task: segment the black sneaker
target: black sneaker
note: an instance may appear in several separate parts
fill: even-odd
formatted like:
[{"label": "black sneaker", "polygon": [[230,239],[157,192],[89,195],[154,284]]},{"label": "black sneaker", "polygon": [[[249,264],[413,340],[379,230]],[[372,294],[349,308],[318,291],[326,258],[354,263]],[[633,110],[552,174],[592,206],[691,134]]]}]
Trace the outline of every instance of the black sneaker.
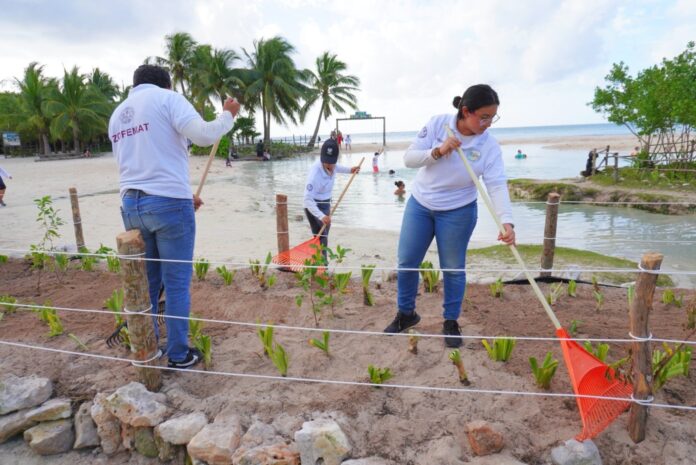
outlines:
[{"label": "black sneaker", "polygon": [[399,333],[417,324],[421,319],[419,315],[414,311],[413,313],[409,314],[398,312],[394,320],[384,329],[383,333]]},{"label": "black sneaker", "polygon": [[168,367],[173,368],[185,369],[193,366],[200,362],[203,358],[201,353],[198,349],[190,348],[184,360],[180,361],[174,361],[170,359],[168,362]]},{"label": "black sneaker", "polygon": [[443,334],[446,336],[454,336],[452,337],[444,337],[446,347],[451,348],[458,348],[462,346],[462,341],[460,327],[457,320],[445,320],[443,326]]}]

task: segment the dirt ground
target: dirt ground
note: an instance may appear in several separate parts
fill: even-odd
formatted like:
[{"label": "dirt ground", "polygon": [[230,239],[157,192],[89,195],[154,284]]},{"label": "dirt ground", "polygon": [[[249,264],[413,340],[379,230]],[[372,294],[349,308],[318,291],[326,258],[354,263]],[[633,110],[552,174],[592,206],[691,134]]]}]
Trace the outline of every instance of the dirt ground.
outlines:
[{"label": "dirt ground", "polygon": [[[254,417],[273,424],[289,439],[304,421],[326,412],[336,418],[353,444],[353,457],[381,456],[402,465],[463,464],[475,459],[464,435],[467,422],[484,419],[505,436],[504,452],[529,465],[548,464],[551,448],[576,435],[582,427],[574,399],[334,385],[194,373],[163,372],[163,387],[175,411],[203,410],[212,418],[224,407],[236,408],[247,426]],[[330,341],[331,358],[308,344],[309,337],[320,337],[320,333],[276,328],[275,337],[290,355],[289,377],[368,382],[367,366],[388,367],[395,374],[388,384],[461,388],[441,338],[421,338],[417,356],[408,352],[405,337],[380,335],[332,334]],[[301,292],[292,273],[279,273],[276,285],[263,291],[248,269],[241,269],[230,286],[226,286],[212,269],[205,281],[194,280],[192,287],[193,312],[200,317],[241,322],[314,327],[314,319],[307,303],[298,309],[294,299]],[[634,445],[626,432],[628,414],[624,414],[595,439],[605,465],[633,464],[692,465],[696,442],[696,412],[654,408],[650,412],[646,441]],[[24,376],[35,374],[53,379],[56,394],[78,401],[118,387],[136,379],[135,369],[125,363],[0,345],[0,372]],[[120,284],[120,276],[103,271],[88,272],[72,270],[60,277],[45,272],[39,296],[36,291],[36,274],[24,261],[13,260],[0,266],[0,295],[11,295],[23,303],[50,303],[57,307],[102,309],[103,303]],[[460,322],[465,335],[554,336],[553,328],[529,286],[506,285],[502,299],[492,298],[487,285],[469,285]],[[531,355],[541,360],[549,349],[561,363],[550,388],[552,393],[572,393],[558,342],[519,341],[508,363],[491,362],[479,340],[467,340],[461,351],[474,389],[538,392],[527,361]],[[626,338],[628,334],[626,289],[604,288],[605,303],[597,312],[591,286],[578,285],[578,297],[562,296],[554,308],[566,328],[573,319],[579,321],[578,337]],[[274,366],[264,355],[255,328],[230,324],[206,323],[203,332],[212,336],[215,371],[243,374],[278,375]],[[360,282],[354,279],[333,314],[325,309],[319,323],[322,328],[381,331],[395,314],[396,283],[371,282],[376,305],[364,307]],[[48,337],[48,329],[31,311],[16,311],[0,320],[0,340],[79,351],[68,336]],[[109,459],[92,451],[74,452],[50,458],[38,458],[18,438],[0,446],[0,463],[79,465],[91,463],[152,463],[144,459],[122,455]],[[60,311],[65,331],[76,335],[93,353],[127,357],[126,349],[109,349],[103,340],[114,328],[113,316]],[[662,292],[657,292],[649,325],[655,337],[679,339],[684,335],[685,310],[658,302]],[[695,374],[693,369],[689,377],[673,378],[656,396],[656,403],[696,406]],[[417,308],[423,319],[416,329],[425,334],[441,333],[441,294],[420,294]],[[610,344],[609,361],[624,357],[627,344]],[[683,290],[685,301],[694,298],[694,291]]]}]

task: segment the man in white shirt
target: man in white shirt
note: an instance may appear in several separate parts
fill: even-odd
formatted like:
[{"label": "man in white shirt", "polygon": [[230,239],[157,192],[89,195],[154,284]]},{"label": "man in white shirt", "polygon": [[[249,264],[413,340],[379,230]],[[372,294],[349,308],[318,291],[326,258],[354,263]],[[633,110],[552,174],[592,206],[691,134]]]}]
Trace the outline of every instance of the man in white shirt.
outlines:
[{"label": "man in white shirt", "polygon": [[[188,318],[190,311],[190,288],[195,231],[195,212],[203,203],[200,198],[193,196],[189,179],[187,139],[200,146],[211,145],[231,129],[240,104],[233,99],[225,100],[222,114],[213,121],[205,122],[185,98],[171,90],[171,80],[167,70],[153,65],[142,65],[134,72],[133,87],[127,99],[118,106],[110,118],[109,135],[119,168],[122,205],[121,212],[126,229],[140,229],[145,242],[147,258],[182,261],[181,263],[152,261],[147,262],[149,290],[153,311],[156,312],[160,286],[164,285],[167,294],[165,315]],[[188,319],[166,318],[168,366],[174,368],[189,368],[202,359],[200,352],[188,346]],[[157,336],[159,331],[155,322]]]},{"label": "man in white shirt", "polygon": [[4,207],[6,205],[3,199],[6,190],[6,186],[3,181],[3,177],[10,179],[12,179],[12,176],[6,171],[0,167],[0,206]]}]

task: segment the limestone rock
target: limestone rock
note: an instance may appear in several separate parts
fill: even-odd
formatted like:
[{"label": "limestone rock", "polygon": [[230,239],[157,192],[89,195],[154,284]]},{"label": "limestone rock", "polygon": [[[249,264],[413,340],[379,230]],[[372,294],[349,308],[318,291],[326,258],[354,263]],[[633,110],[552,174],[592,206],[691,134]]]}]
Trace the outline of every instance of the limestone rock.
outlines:
[{"label": "limestone rock", "polygon": [[23,409],[33,408],[41,404],[50,398],[53,388],[52,383],[48,378],[30,377],[22,378],[9,374],[0,379],[0,415],[4,415],[8,413]]},{"label": "limestone rock", "polygon": [[135,449],[135,428],[127,424],[121,423],[121,444],[126,450],[131,451]]},{"label": "limestone rock", "polygon": [[120,421],[126,424],[137,427],[145,426],[150,427],[156,426],[164,420],[168,413],[168,409],[165,403],[167,397],[163,394],[158,394],[148,391],[145,386],[140,383],[132,382],[118,389],[112,394],[106,398],[105,405],[113,415],[117,417]]},{"label": "limestone rock", "polygon": [[18,434],[23,432],[36,424],[35,422],[26,419],[27,410],[21,410],[16,412],[15,412],[8,415],[0,416],[0,444],[1,444]]},{"label": "limestone rock", "polygon": [[77,449],[89,447],[95,447],[100,445],[100,440],[98,435],[96,426],[91,416],[92,402],[84,402],[79,407],[74,419],[75,437],[75,442],[72,448]]},{"label": "limestone rock", "polygon": [[232,457],[232,465],[300,465],[300,455],[295,448],[284,443],[279,444],[258,446],[249,449],[241,447],[236,451]]},{"label": "limestone rock", "polygon": [[191,440],[208,422],[206,415],[198,411],[190,414],[168,420],[155,427],[155,435],[160,437],[164,441],[174,445],[183,445],[188,444]]},{"label": "limestone rock", "polygon": [[35,452],[40,455],[50,455],[62,453],[71,450],[74,442],[74,434],[72,421],[68,419],[57,420],[41,423],[29,429],[24,432],[24,438],[28,443],[29,447]]},{"label": "limestone rock", "polygon": [[94,402],[90,410],[91,415],[96,425],[98,435],[100,439],[103,452],[108,455],[114,454],[120,450],[121,446],[121,428],[119,420],[109,412],[104,405],[107,397],[105,393],[98,393],[95,397]]},{"label": "limestone rock", "polygon": [[498,454],[491,456],[476,457],[469,461],[467,465],[526,465],[525,463],[521,462],[512,456],[504,453],[502,454]]},{"label": "limestone rock", "polygon": [[153,429],[146,427],[136,427],[134,433],[134,438],[135,450],[143,456],[153,458],[158,456],[159,452],[154,438]]},{"label": "limestone rock", "polygon": [[551,454],[552,461],[554,465],[602,465],[602,461],[598,450],[595,444],[590,440],[580,442],[574,439],[565,442],[564,445],[552,449]]},{"label": "limestone rock", "polygon": [[329,419],[322,419],[303,423],[302,429],[295,433],[294,437],[298,449],[300,453],[301,463],[315,464],[321,460],[323,460],[324,465],[340,465],[342,461],[350,455],[351,446],[347,438],[337,423]]},{"label": "limestone rock", "polygon": [[44,403],[42,405],[27,412],[27,419],[37,422],[51,421],[70,418],[72,414],[71,404],[70,399],[61,398],[63,399],[51,399]]},{"label": "limestone rock", "polygon": [[469,443],[475,455],[481,456],[488,455],[500,452],[504,445],[504,439],[502,435],[491,428],[489,424],[484,421],[476,421],[468,424],[467,426]]},{"label": "limestone rock", "polygon": [[213,423],[207,425],[197,433],[189,443],[187,447],[187,451],[192,458],[198,460],[205,462],[209,465],[232,465],[232,453],[238,448],[241,440],[242,432],[241,424],[238,417],[227,412],[223,412],[217,416]]},{"label": "limestone rock", "polygon": [[384,459],[377,457],[368,457],[370,458],[354,459],[342,462],[342,465],[390,465],[391,462],[389,462]]}]

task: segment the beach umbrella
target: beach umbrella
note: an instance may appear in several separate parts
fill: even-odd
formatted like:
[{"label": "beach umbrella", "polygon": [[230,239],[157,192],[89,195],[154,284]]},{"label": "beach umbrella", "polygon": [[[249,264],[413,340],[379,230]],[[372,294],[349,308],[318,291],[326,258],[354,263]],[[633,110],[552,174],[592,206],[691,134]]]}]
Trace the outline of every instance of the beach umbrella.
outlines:
[{"label": "beach umbrella", "polygon": [[[585,349],[570,337],[567,331],[563,328],[539,287],[527,268],[515,245],[511,243],[509,247],[554,326],[559,339],[578,405],[584,429],[575,438],[580,441],[597,436],[623,412],[629,407],[633,387],[627,381],[616,376],[614,370]],[[470,165],[460,147],[457,151],[487,208],[495,221],[500,232],[504,234],[505,230],[493,207],[490,199]],[[449,135],[454,136],[451,128],[444,126]],[[620,397],[627,400],[615,400]]]}]

